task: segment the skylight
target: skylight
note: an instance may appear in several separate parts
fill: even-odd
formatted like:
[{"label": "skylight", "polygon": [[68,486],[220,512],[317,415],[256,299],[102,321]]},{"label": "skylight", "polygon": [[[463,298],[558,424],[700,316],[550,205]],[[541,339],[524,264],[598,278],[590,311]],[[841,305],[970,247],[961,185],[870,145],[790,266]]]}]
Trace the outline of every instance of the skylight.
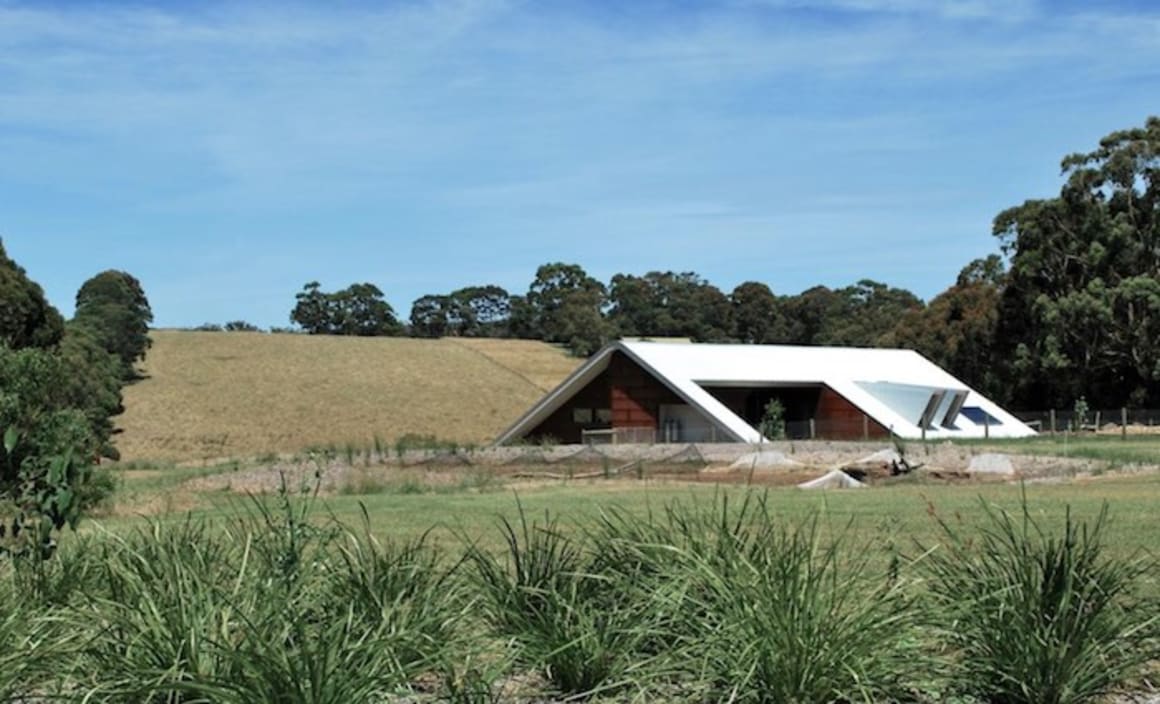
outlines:
[{"label": "skylight", "polygon": [[1001,421],[980,407],[974,406],[969,407],[965,406],[960,410],[960,415],[966,418],[976,425],[984,425],[992,427],[1002,425]]}]

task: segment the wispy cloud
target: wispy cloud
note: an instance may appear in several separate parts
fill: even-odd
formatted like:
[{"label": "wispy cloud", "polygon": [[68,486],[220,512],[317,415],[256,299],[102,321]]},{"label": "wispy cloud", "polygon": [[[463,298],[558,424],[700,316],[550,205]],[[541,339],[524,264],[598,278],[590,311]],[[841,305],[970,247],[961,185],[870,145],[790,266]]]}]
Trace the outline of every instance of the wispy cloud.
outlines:
[{"label": "wispy cloud", "polygon": [[817,10],[847,12],[877,15],[907,15],[929,17],[951,20],[994,20],[1006,22],[1026,20],[1038,15],[1038,3],[1033,0],[742,0],[747,3],[781,9]]},{"label": "wispy cloud", "polygon": [[[1060,6],[1041,0],[739,0],[693,8],[627,9],[482,0],[388,4],[206,4],[193,7],[0,3],[0,195],[22,193],[20,203],[3,202],[7,217],[30,223],[65,204],[107,231],[205,233],[207,237],[286,237],[289,249],[323,223],[353,233],[392,233],[421,256],[424,242],[472,238],[462,249],[482,257],[486,246],[529,258],[597,252],[599,242],[678,258],[673,241],[741,275],[761,267],[752,243],[798,237],[810,227],[831,252],[841,230],[858,230],[888,243],[916,221],[886,218],[887,211],[938,203],[957,238],[981,222],[973,247],[987,245],[986,214],[1011,195],[991,189],[1008,173],[990,166],[1028,144],[1047,151],[1049,175],[1060,154],[1085,145],[1046,143],[1053,128],[1101,111],[1136,109],[1160,66],[1160,11],[1124,4]],[[749,254],[733,259],[707,251],[737,239]],[[370,261],[337,265],[338,275],[369,276]],[[1085,136],[1128,125],[1098,123]],[[467,266],[447,286],[469,283]],[[387,273],[401,278],[415,273],[400,267]],[[962,262],[949,262],[947,281]]]}]

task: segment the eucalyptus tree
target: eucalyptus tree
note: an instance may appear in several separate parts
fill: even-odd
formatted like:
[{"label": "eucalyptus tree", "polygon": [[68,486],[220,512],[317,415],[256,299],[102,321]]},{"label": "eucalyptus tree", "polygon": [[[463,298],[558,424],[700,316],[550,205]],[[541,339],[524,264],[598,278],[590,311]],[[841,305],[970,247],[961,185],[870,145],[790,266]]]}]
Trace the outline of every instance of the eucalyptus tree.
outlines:
[{"label": "eucalyptus tree", "polygon": [[1114,132],[1103,138],[1095,150],[1066,156],[1060,165],[1065,181],[1057,197],[1031,200],[1003,211],[995,219],[993,229],[1011,263],[1000,306],[998,345],[1010,364],[1008,375],[1017,404],[1069,404],[1082,395],[1095,405],[1160,405],[1160,117],[1149,117],[1143,126]]}]

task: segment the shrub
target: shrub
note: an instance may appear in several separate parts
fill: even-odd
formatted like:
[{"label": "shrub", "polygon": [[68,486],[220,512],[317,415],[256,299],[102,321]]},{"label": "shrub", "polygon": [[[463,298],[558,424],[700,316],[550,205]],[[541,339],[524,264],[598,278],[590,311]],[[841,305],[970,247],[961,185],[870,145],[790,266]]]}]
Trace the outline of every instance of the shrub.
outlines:
[{"label": "shrub", "polygon": [[760,426],[762,435],[767,439],[774,440],[784,438],[786,434],[785,427],[785,409],[783,404],[778,399],[774,398],[769,401],[764,408]]}]

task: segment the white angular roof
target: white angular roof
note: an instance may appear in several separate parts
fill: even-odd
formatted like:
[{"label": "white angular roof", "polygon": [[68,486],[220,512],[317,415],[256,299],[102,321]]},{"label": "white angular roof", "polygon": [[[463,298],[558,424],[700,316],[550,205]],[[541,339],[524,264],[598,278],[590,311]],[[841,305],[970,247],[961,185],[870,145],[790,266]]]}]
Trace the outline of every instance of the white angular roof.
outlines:
[{"label": "white angular roof", "polygon": [[[496,439],[499,445],[528,433],[605,370],[614,352],[620,351],[644,368],[690,405],[699,409],[713,424],[737,441],[756,442],[763,440],[759,432],[706,391],[703,386],[787,386],[819,384],[829,387],[878,423],[903,438],[922,438],[925,420],[927,438],[1022,437],[1036,434],[1030,427],[913,350],[802,346],[641,342],[617,341],[603,348]],[[960,411],[965,408],[975,420]],[[982,426],[989,415],[988,428]]]}]

